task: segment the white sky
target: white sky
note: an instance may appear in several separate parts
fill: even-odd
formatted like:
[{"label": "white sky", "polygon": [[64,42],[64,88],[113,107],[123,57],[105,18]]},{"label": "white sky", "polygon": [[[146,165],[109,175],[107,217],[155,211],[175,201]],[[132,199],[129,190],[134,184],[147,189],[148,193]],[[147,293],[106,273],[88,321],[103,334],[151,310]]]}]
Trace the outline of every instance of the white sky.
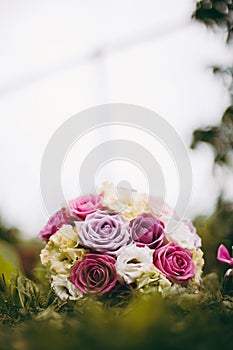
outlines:
[{"label": "white sky", "polygon": [[[71,116],[86,108],[99,104],[114,102],[124,102],[140,105],[154,110],[172,124],[188,146],[193,129],[218,122],[224,110],[229,103],[229,96],[221,81],[216,78],[208,67],[214,64],[230,64],[233,60],[232,49],[225,47],[222,35],[213,33],[201,25],[190,21],[195,1],[190,0],[116,0],[54,1],[10,0],[6,1],[0,0],[0,106],[1,116],[0,139],[0,162],[1,166],[0,189],[0,212],[7,224],[19,226],[26,236],[35,236],[47,219],[40,196],[40,165],[44,150],[54,131]],[[191,217],[211,210],[218,191],[218,187],[212,176],[212,155],[208,147],[203,146],[194,152],[190,151],[194,177],[193,196],[189,212]],[[64,180],[66,193],[73,192]],[[75,170],[67,164],[64,174],[68,175],[68,169]],[[100,177],[104,177],[103,170]]]}]

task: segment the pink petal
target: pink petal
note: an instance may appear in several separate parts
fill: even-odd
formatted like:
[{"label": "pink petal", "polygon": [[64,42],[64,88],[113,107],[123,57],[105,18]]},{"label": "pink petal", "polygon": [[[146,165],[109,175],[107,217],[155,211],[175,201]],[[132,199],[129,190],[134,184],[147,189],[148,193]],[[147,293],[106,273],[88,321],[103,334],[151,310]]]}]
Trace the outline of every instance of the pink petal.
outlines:
[{"label": "pink petal", "polygon": [[222,244],[221,244],[218,249],[217,258],[219,261],[227,264],[233,265],[233,257],[232,259],[226,247]]}]

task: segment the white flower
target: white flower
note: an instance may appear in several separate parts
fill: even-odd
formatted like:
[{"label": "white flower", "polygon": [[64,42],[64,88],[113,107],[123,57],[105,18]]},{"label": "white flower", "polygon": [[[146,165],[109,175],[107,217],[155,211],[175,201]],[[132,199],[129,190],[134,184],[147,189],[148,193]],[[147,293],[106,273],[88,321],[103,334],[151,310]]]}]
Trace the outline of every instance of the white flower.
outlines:
[{"label": "white flower", "polygon": [[40,256],[42,264],[48,268],[53,274],[69,274],[69,270],[77,259],[81,259],[88,251],[82,248],[77,248],[78,244],[78,235],[76,229],[69,225],[63,225],[61,229],[51,236],[49,241],[45,247],[41,252]]},{"label": "white flower", "polygon": [[160,270],[159,270],[154,266],[152,270],[148,273],[145,273],[138,278],[137,281],[137,289],[138,289],[143,293],[152,293],[156,291],[160,292],[164,297],[165,294],[166,296],[169,291],[172,285],[170,281],[162,274]]},{"label": "white flower", "polygon": [[125,217],[130,220],[134,219],[137,216],[145,212],[149,212],[148,202],[147,204],[148,196],[145,194],[139,194],[138,192],[124,188],[116,188],[113,183],[104,182],[103,187],[101,190],[103,197],[102,201],[102,205],[110,210],[116,211]]},{"label": "white flower", "polygon": [[141,277],[137,279],[137,288],[140,292],[145,294],[149,293],[153,293],[157,291],[161,293],[161,295],[165,298],[173,296],[179,294],[186,292],[186,288],[181,285],[177,284],[173,284],[161,273],[162,272],[155,267],[148,273],[144,273]]},{"label": "white flower", "polygon": [[78,241],[78,235],[75,227],[74,229],[71,225],[63,225],[56,233],[50,237],[50,242],[51,242],[61,251],[72,260],[75,260],[77,256],[77,246],[79,242]]},{"label": "white flower", "polygon": [[203,256],[204,254],[202,250],[200,249],[196,250],[193,250],[192,260],[193,260],[196,266],[196,272],[194,277],[193,278],[193,284],[198,287],[200,287],[201,280],[201,276],[203,271],[204,261]]},{"label": "white flower", "polygon": [[124,281],[128,284],[135,282],[137,278],[138,278],[144,273],[148,272],[153,271],[153,264],[152,259],[153,251],[146,247],[138,247],[133,244],[124,249],[120,254],[117,259],[115,267],[116,267],[117,273],[120,279]]},{"label": "white flower", "polygon": [[68,260],[68,258],[57,249],[49,242],[44,249],[43,248],[40,255],[41,261],[41,263],[45,266],[53,273],[64,274],[69,273],[69,270],[72,266],[72,262]]},{"label": "white flower", "polygon": [[68,299],[72,300],[76,300],[81,298],[83,297],[83,293],[78,289],[76,288],[74,284],[69,281],[67,276],[65,275],[63,275],[59,274],[61,275],[52,276],[52,280],[51,285],[54,290],[56,294],[60,299],[64,301]]},{"label": "white flower", "polygon": [[159,283],[158,290],[162,295],[163,296],[165,297],[169,293],[172,288],[172,285],[170,281],[162,274],[160,274],[160,278]]},{"label": "white flower", "polygon": [[175,243],[183,248],[190,249],[195,249],[196,245],[197,236],[196,233],[192,232],[186,224],[177,220],[166,217],[164,216],[159,219],[165,223],[165,228],[164,230],[167,241]]}]

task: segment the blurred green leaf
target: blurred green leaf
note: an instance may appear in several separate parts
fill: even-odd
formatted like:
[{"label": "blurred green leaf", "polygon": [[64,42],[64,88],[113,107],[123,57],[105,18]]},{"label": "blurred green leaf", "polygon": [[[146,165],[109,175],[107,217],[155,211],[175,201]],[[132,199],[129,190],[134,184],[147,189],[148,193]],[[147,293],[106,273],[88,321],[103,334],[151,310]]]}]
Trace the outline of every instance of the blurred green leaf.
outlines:
[{"label": "blurred green leaf", "polygon": [[0,241],[0,274],[4,274],[7,279],[9,279],[11,274],[20,271],[20,265],[19,260],[17,254],[15,250],[9,243],[2,241]]},{"label": "blurred green leaf", "polygon": [[11,243],[9,244],[14,244],[18,242],[19,238],[19,230],[17,228],[13,227],[9,228],[5,227],[2,222],[0,216],[0,240],[3,241],[1,240]]}]

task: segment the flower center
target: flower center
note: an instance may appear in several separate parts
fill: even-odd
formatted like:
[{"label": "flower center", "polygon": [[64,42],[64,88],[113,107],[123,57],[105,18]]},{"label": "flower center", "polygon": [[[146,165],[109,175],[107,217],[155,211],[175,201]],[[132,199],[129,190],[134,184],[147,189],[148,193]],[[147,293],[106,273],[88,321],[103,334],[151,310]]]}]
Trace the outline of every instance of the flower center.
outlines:
[{"label": "flower center", "polygon": [[141,262],[136,258],[132,258],[131,260],[127,261],[127,264],[137,264]]},{"label": "flower center", "polygon": [[105,233],[110,233],[112,229],[112,227],[108,224],[104,224],[106,225],[103,225],[102,229],[104,232]]},{"label": "flower center", "polygon": [[185,265],[183,259],[179,257],[177,257],[176,261],[178,266],[181,267],[183,267]]}]

